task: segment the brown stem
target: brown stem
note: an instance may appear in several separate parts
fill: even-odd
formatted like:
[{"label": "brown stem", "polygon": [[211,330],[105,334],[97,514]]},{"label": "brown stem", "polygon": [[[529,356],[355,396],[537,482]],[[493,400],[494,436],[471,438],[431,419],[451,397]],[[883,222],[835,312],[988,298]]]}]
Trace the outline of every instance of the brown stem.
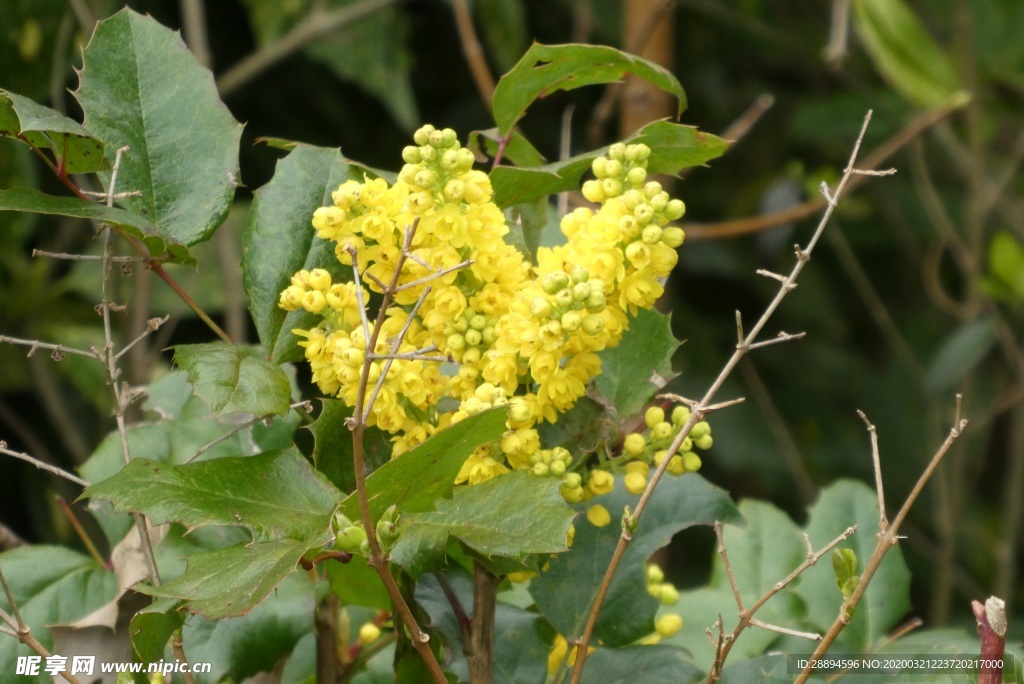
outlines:
[{"label": "brown stem", "polygon": [[331,593],[315,608],[316,652],[316,681],[328,684],[332,684],[339,680],[341,666],[338,654],[338,619],[340,604],[338,597]]},{"label": "brown stem", "polygon": [[494,634],[497,593],[500,578],[492,574],[477,561],[474,561],[474,606],[471,631],[470,652],[467,656],[471,684],[492,684],[494,665]]},{"label": "brown stem", "polygon": [[490,107],[495,87],[494,80],[487,65],[483,49],[478,39],[467,0],[452,0],[452,7],[456,26],[464,56],[470,69],[476,87],[485,105]]},{"label": "brown stem", "polygon": [[978,684],[999,684],[1003,681],[1002,672],[1002,663],[1004,655],[1006,630],[1007,626],[1005,601],[993,596],[983,604],[978,601],[972,601],[972,610],[976,618],[978,631],[980,639],[980,660],[978,670]]}]

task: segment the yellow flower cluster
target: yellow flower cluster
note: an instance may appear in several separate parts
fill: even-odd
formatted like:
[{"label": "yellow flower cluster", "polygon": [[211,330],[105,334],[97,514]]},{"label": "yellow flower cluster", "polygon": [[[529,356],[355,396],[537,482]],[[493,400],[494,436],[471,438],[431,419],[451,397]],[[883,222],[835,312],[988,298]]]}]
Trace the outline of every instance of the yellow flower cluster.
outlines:
[{"label": "yellow flower cluster", "polygon": [[[493,203],[489,176],[472,168],[474,158],[450,129],[438,130],[428,124],[414,133],[415,145],[403,149],[404,166],[393,185],[381,179],[344,182],[332,195],[332,204],[316,211],[311,222],[320,238],[334,242],[338,261],[350,267],[355,259],[363,289],[350,282],[335,283],[325,269],[298,272],[280,296],[280,307],[321,315],[319,326],[297,331],[320,390],[355,406],[369,343],[361,313],[373,292],[392,295],[369,361],[368,401],[379,377],[386,376],[373,401],[369,422],[392,434],[395,456],[416,445],[439,429],[493,406],[509,404],[508,431],[497,442],[480,447],[466,462],[456,481],[478,483],[512,469],[531,469],[535,474],[563,479],[562,493],[571,500],[582,498],[582,477],[566,470],[572,461],[567,452],[542,450],[535,426],[542,421],[554,422],[577,402],[600,369],[599,351],[617,344],[637,309],[650,307],[663,290],[659,282],[674,266],[683,231],[665,225],[683,215],[683,202],[670,199],[658,183],[645,180],[649,149],[642,145],[615,145],[592,165],[597,180],[585,182],[582,193],[601,207],[575,210],[561,221],[566,244],[539,250],[536,267],[504,239],[509,231],[503,212]],[[443,355],[455,363],[439,364],[428,355]]]}]

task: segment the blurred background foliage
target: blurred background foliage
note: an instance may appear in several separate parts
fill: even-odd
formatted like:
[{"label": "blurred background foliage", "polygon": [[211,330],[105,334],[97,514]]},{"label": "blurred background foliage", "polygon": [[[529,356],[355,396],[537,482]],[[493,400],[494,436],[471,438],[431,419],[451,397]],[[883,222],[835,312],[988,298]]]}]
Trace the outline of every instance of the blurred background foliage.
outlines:
[{"label": "blurred background foliage", "polygon": [[[932,625],[973,623],[968,601],[994,594],[1020,605],[1024,497],[1024,186],[1017,172],[1024,157],[1024,5],[1017,0],[792,0],[405,0],[141,0],[127,4],[182,32],[200,61],[210,65],[223,99],[245,128],[241,165],[244,185],[226,225],[195,252],[200,266],[167,268],[237,341],[253,339],[241,287],[238,238],[252,192],[269,180],[281,152],[258,141],[263,135],[341,148],[346,156],[376,168],[395,169],[412,130],[422,121],[455,128],[462,135],[492,126],[485,97],[489,81],[512,66],[531,43],[589,42],[617,46],[663,63],[676,73],[690,101],[681,121],[737,141],[724,157],[674,183],[674,193],[686,201],[688,237],[664,303],[682,345],[670,390],[700,396],[735,345],[735,310],[752,323],[775,292],[774,282],[753,274],[759,268],[788,272],[794,242],[805,241],[821,209],[818,183],[837,179],[867,109],[875,110],[861,160],[900,172],[862,185],[842,203],[821,249],[768,330],[807,331],[806,339],[762,350],[744,362],[721,396],[746,396],[746,403],[713,416],[715,443],[702,472],[736,496],[768,499],[800,518],[820,489],[842,475],[873,481],[868,438],[856,408],[877,424],[889,507],[906,495],[952,423],[955,393],[962,392],[970,426],[936,474],[910,518],[904,552],[913,574],[913,612]],[[88,225],[2,212],[0,235],[0,334],[87,346],[103,338],[92,307],[99,297],[95,263],[32,258],[32,248],[60,252],[96,252]],[[111,427],[109,396],[95,363],[70,357],[56,364],[41,352],[27,358],[22,347],[0,346],[0,440],[67,468],[84,461]],[[74,69],[95,21],[121,9],[121,0],[0,0],[0,86],[76,116]],[[559,156],[567,121],[573,153],[609,143],[673,109],[638,83],[560,93],[535,105],[520,128],[551,160]],[[122,281],[120,299],[134,302],[120,322],[123,339],[132,339],[151,316],[172,313],[174,322],[128,355],[127,381],[144,385],[168,368],[168,344],[207,341],[211,335],[166,288],[141,271]],[[54,494],[73,499],[76,493],[19,461],[0,459],[0,519],[12,533],[31,541],[77,543]],[[706,581],[712,546],[710,530],[684,532],[664,560],[676,582],[688,587]],[[15,141],[0,138],[0,187],[33,186],[59,191],[49,172]]]}]

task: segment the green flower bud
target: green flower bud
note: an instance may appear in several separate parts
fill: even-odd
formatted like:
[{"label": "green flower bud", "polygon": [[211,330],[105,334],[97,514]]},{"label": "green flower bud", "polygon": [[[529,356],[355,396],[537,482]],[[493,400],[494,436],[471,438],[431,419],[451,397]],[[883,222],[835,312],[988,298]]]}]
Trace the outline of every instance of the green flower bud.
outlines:
[{"label": "green flower bud", "polygon": [[625,171],[621,161],[613,158],[606,163],[605,168],[606,178],[618,180],[624,176]]},{"label": "green flower bud", "polygon": [[623,143],[615,143],[609,147],[608,153],[608,157],[613,160],[622,161],[625,157],[626,145]]},{"label": "green flower bud", "polygon": [[685,452],[691,450],[693,446],[693,440],[689,437],[687,437],[681,442],[680,449],[681,452]]},{"label": "green flower bud", "polygon": [[437,149],[428,145],[425,145],[420,148],[420,152],[423,162],[429,162],[433,161],[437,159],[438,155]]},{"label": "green flower bud", "polygon": [[456,331],[460,333],[465,333],[469,328],[468,321],[464,318],[459,318],[454,324]]},{"label": "green flower bud", "polygon": [[430,133],[428,137],[428,143],[431,147],[438,148],[444,147],[444,136],[443,131],[435,130]]},{"label": "green flower bud", "polygon": [[588,314],[582,318],[582,328],[585,333],[589,335],[596,335],[602,332],[605,325],[603,317],[591,314]]},{"label": "green flower bud", "polygon": [[675,455],[670,460],[666,470],[669,473],[673,475],[681,475],[686,472],[685,463],[682,457]]},{"label": "green flower bud", "polygon": [[465,343],[473,347],[478,347],[482,340],[482,336],[479,330],[471,328],[464,334]]},{"label": "green flower bud", "polygon": [[637,159],[639,150],[637,145],[631,144],[627,145],[624,153],[624,157],[625,161],[630,162],[635,162]]},{"label": "green flower bud", "polygon": [[672,248],[676,248],[683,244],[685,236],[684,232],[681,228],[674,226],[670,226],[663,229],[661,237],[662,242],[667,246]]},{"label": "green flower bud", "polygon": [[428,144],[429,135],[436,129],[430,124],[426,124],[415,132],[413,138],[415,143],[420,146]]},{"label": "green flower bud", "polygon": [[646,441],[642,435],[638,433],[632,433],[627,435],[624,441],[623,446],[624,451],[631,456],[637,457],[642,454],[646,445]]},{"label": "green flower bud", "polygon": [[671,199],[668,204],[665,211],[665,217],[672,221],[677,220],[683,216],[685,212],[685,205],[680,199]]},{"label": "green flower bud", "polygon": [[646,566],[646,578],[648,585],[660,585],[664,580],[664,574],[662,568],[656,564],[652,563]]},{"label": "green flower bud", "polygon": [[582,193],[585,199],[594,203],[602,203],[605,199],[605,194],[601,180],[587,180],[582,187]]},{"label": "green flower bud", "polygon": [[415,174],[414,181],[413,181],[415,185],[425,188],[432,188],[438,179],[437,173],[429,169],[424,169]]},{"label": "green flower bud", "polygon": [[655,244],[661,241],[663,232],[662,228],[654,224],[650,224],[645,227],[642,233],[642,239],[644,243],[651,245]]},{"label": "green flower bud", "polygon": [[671,419],[674,425],[679,426],[683,425],[690,417],[690,410],[688,407],[680,405],[675,407],[672,412]]},{"label": "green flower bud", "polygon": [[469,318],[469,324],[470,328],[478,331],[482,331],[487,325],[487,318],[480,314],[475,314]]},{"label": "green flower bud", "polygon": [[474,366],[478,365],[482,356],[479,348],[474,346],[475,347],[470,347],[465,350],[462,357],[462,364],[470,366]]},{"label": "green flower bud", "polygon": [[456,169],[459,163],[460,156],[456,150],[452,149],[449,149],[442,153],[440,160],[440,165],[442,169],[452,171]]},{"label": "green flower bud", "polygon": [[638,148],[637,157],[637,162],[641,163],[646,162],[649,158],[651,151],[649,147],[644,144],[640,143],[635,146]]},{"label": "green flower bud", "polygon": [[668,193],[663,191],[649,200],[652,207],[657,214],[663,214],[670,199]]},{"label": "green flower bud", "polygon": [[664,638],[672,636],[680,631],[683,625],[683,620],[678,614],[672,613],[667,613],[656,619],[655,628],[657,634]]},{"label": "green flower bud", "polygon": [[582,487],[569,488],[564,485],[559,487],[559,493],[566,502],[571,503],[578,503],[583,499],[584,493]]},{"label": "green flower bud", "polygon": [[643,195],[649,200],[663,192],[663,189],[660,183],[656,181],[650,181],[643,186]]},{"label": "green flower bud", "polygon": [[403,148],[402,157],[405,162],[409,164],[417,164],[421,162],[422,158],[418,147],[409,145]]},{"label": "green flower bud", "polygon": [[513,425],[520,425],[529,421],[531,417],[530,407],[525,402],[520,399],[513,399],[510,403],[508,418],[509,423]]},{"label": "green flower bud", "polygon": [[672,426],[669,422],[663,421],[651,427],[650,434],[652,441],[663,442],[671,439],[673,432]]},{"label": "green flower bud", "polygon": [[618,197],[622,192],[622,182],[616,178],[609,178],[602,179],[601,184],[606,198]]},{"label": "green flower bud", "polygon": [[578,313],[574,311],[569,311],[562,315],[561,320],[562,329],[566,332],[571,333],[581,328],[583,317]]},{"label": "green flower bud", "polygon": [[696,441],[705,435],[709,435],[711,432],[711,427],[707,421],[698,421],[693,427],[689,436],[693,438]]},{"label": "green flower bud", "polygon": [[562,461],[553,461],[549,466],[549,471],[552,476],[560,478],[565,474],[566,468],[566,464]]},{"label": "green flower bud", "polygon": [[608,176],[606,169],[608,160],[608,158],[598,156],[592,163],[592,169],[596,178],[602,179]]},{"label": "green flower bud", "polygon": [[547,319],[551,314],[553,308],[549,300],[545,297],[538,296],[531,301],[530,309],[531,313],[535,318],[542,319]]},{"label": "green flower bud", "polygon": [[490,346],[494,343],[496,339],[496,334],[494,326],[486,326],[481,332],[481,338],[484,345]]},{"label": "green flower bud", "polygon": [[549,466],[542,462],[538,462],[533,465],[531,469],[531,474],[539,477],[543,477],[549,475]]},{"label": "green flower bud", "polygon": [[555,293],[553,297],[555,306],[562,308],[567,308],[571,306],[574,300],[572,291],[567,288],[564,288]]},{"label": "green flower bud", "polygon": [[335,538],[334,547],[337,550],[353,553],[358,553],[361,545],[366,539],[366,533],[361,525],[351,525],[341,531]]},{"label": "green flower bud", "polygon": [[588,269],[581,265],[575,265],[572,269],[570,275],[571,281],[576,284],[580,284],[585,283],[589,280],[590,276]]},{"label": "green flower bud", "polygon": [[580,474],[575,472],[568,472],[562,478],[563,487],[564,486],[571,489],[577,489],[581,487],[582,483],[582,478]]},{"label": "green flower bud", "polygon": [[643,185],[647,177],[647,171],[641,167],[633,167],[627,172],[626,179],[633,187],[639,187]]},{"label": "green flower bud", "polygon": [[545,293],[550,295],[554,295],[568,286],[569,282],[568,276],[562,272],[553,272],[544,275],[541,280],[541,286]]},{"label": "green flower bud", "polygon": [[673,585],[666,583],[662,585],[660,600],[663,605],[674,605],[678,602],[679,598],[678,592]]},{"label": "green flower bud", "polygon": [[699,470],[702,465],[702,461],[696,453],[691,451],[683,454],[683,463],[686,471],[695,472]]},{"label": "green flower bud", "polygon": [[650,205],[646,203],[642,203],[637,205],[633,211],[633,215],[641,226],[646,226],[654,219],[654,212]]},{"label": "green flower bud", "polygon": [[711,435],[707,434],[702,436],[694,441],[694,445],[699,449],[704,450],[710,449],[713,443],[713,439]]},{"label": "green flower bud", "polygon": [[442,146],[451,148],[459,146],[457,134],[453,129],[449,128],[442,129]]},{"label": "green flower bud", "polygon": [[604,310],[606,303],[606,298],[602,291],[593,289],[589,297],[585,300],[584,304],[587,311],[591,313],[599,313]]},{"label": "green flower bud", "polygon": [[622,194],[621,199],[625,208],[630,211],[633,211],[637,205],[641,203],[644,199],[643,194],[639,191],[635,189],[629,189]]},{"label": "green flower bud", "polygon": [[455,333],[447,337],[447,346],[451,351],[456,352],[463,350],[466,346],[466,339],[461,334]]},{"label": "green flower bud", "polygon": [[590,296],[591,288],[589,284],[585,282],[577,282],[572,288],[572,292],[573,300],[579,302],[583,302]]},{"label": "green flower bud", "polygon": [[446,199],[452,202],[458,202],[463,199],[465,192],[465,184],[460,179],[451,179],[445,184],[444,193]]}]

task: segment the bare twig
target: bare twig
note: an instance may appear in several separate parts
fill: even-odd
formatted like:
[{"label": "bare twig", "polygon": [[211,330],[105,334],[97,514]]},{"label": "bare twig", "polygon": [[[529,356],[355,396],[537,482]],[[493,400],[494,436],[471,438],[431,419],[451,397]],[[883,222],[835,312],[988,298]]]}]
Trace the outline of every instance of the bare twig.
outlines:
[{"label": "bare twig", "polygon": [[127,352],[140,342],[156,331],[169,320],[170,316],[166,315],[161,318],[152,318],[147,321],[147,328],[139,335],[114,355],[115,362],[118,360]]},{"label": "bare twig", "polygon": [[[811,255],[832,215],[837,202],[854,176],[855,163],[872,114],[868,111],[843,175],[830,199],[815,231],[804,248],[796,247],[796,262],[788,277],[780,285],[777,293],[743,341],[737,344],[734,352],[697,406],[692,409],[690,417],[680,429],[668,450],[669,457],[664,458],[652,475],[633,512],[633,520],[639,520],[674,454],[678,451],[683,441],[689,434],[695,424],[704,418],[706,407],[710,405],[723,384],[736,366],[755,345],[755,340],[795,283],[802,270],[810,260]],[[600,609],[629,541],[629,535],[624,530],[614,551],[592,605],[582,634],[577,641],[578,654],[571,681],[575,684],[579,682],[587,655],[587,648],[591,639]]]},{"label": "bare twig", "polygon": [[863,411],[857,410],[857,414],[865,424],[870,436],[873,466],[874,468],[876,489],[880,514],[879,523],[880,532],[884,534],[888,526],[884,496],[884,491],[880,460],[876,427],[869,421],[866,415]]},{"label": "bare twig", "polygon": [[815,664],[831,646],[840,633],[851,620],[854,610],[862,598],[873,576],[880,566],[887,552],[899,542],[898,533],[912,506],[949,449],[958,438],[966,426],[968,421],[962,417],[961,408],[962,395],[956,395],[956,413],[953,426],[945,440],[936,452],[902,505],[895,518],[884,532],[879,533],[875,549],[867,563],[853,592],[841,605],[838,616],[810,658],[810,664],[804,669],[796,680],[796,684],[801,684],[807,681],[814,669]]},{"label": "bare twig", "polygon": [[[0,584],[3,588],[7,601],[13,615],[4,610],[0,609],[0,620],[7,624],[8,628],[0,627],[0,632],[16,639],[44,658],[48,658],[52,655],[35,637],[24,622],[2,570],[0,570]],[[61,676],[71,684],[80,684],[78,679],[66,671],[61,671]]]},{"label": "bare twig", "polygon": [[31,356],[39,349],[51,350],[51,356],[57,361],[62,360],[64,354],[70,354],[88,357],[94,359],[101,359],[102,355],[94,348],[87,350],[78,349],[64,345],[13,337],[4,335],[0,335],[0,343],[4,343],[30,347],[27,356]]},{"label": "bare twig", "polygon": [[262,47],[230,68],[217,79],[217,85],[222,97],[226,97],[271,66],[303,48],[315,39],[339,29],[364,17],[398,3],[403,0],[362,0],[362,1],[332,10],[315,9],[285,34],[272,42]]},{"label": "bare twig", "polygon": [[452,0],[452,8],[463,54],[468,65],[478,92],[486,107],[490,107],[495,87],[494,79],[488,67],[483,49],[477,36],[469,6],[468,0]]},{"label": "bare twig", "polygon": [[[272,420],[273,416],[258,416],[234,426],[228,431],[201,447],[189,458],[184,463],[186,464],[191,463],[197,459],[202,455],[214,447],[230,438],[239,432],[260,422]],[[301,401],[290,405],[290,409],[296,409],[302,406],[308,414],[312,411],[312,404],[308,401]]]},{"label": "bare twig", "polygon": [[44,462],[24,452],[18,452],[7,448],[6,442],[0,440],[0,453],[27,462],[39,469],[44,470],[74,483],[83,487],[88,487],[89,483],[85,481],[73,474],[60,468]]}]

